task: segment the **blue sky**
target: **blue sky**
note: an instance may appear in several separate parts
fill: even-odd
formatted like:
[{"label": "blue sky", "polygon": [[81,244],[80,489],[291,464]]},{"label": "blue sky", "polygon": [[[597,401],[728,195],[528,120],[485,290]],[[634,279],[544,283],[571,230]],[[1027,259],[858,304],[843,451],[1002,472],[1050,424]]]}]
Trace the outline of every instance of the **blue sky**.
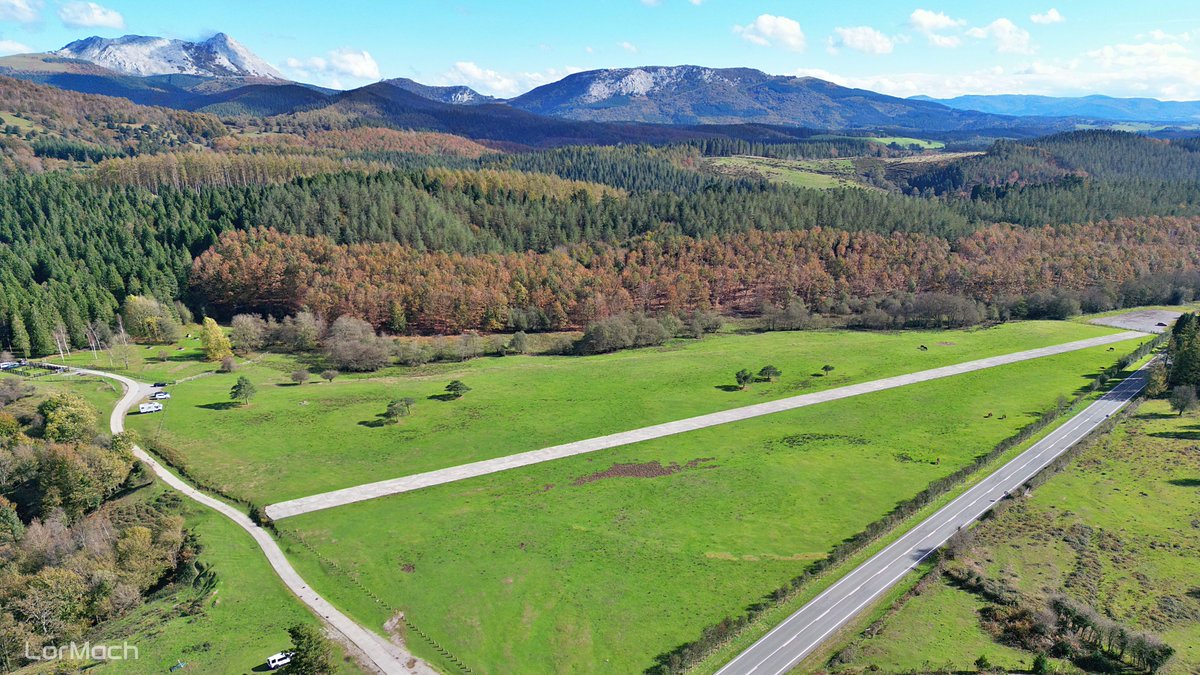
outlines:
[{"label": "blue sky", "polygon": [[434,84],[464,83],[490,94],[510,96],[578,70],[645,65],[749,66],[777,74],[811,75],[898,95],[927,94],[1006,93],[1143,95],[1174,99],[1200,99],[1200,11],[1193,0],[1131,3],[1126,0],[1013,0],[1003,3],[789,0],[536,0],[484,1],[395,0],[390,2],[290,0],[194,0],[186,3],[163,0],[0,0],[0,52],[51,50],[87,35],[115,36],[130,33],[197,39],[223,30],[293,78],[339,87],[357,86],[384,77],[403,76]]}]

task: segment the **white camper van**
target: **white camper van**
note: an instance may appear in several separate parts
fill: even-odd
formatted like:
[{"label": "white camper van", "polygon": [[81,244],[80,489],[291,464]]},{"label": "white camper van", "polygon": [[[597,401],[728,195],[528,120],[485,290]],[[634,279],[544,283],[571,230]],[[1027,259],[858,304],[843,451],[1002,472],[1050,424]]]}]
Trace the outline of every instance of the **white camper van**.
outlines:
[{"label": "white camper van", "polygon": [[145,414],[163,411],[163,404],[155,402],[151,402],[149,403],[143,403],[139,404],[139,414]]},{"label": "white camper van", "polygon": [[289,664],[292,656],[291,652],[281,652],[268,657],[267,662],[268,667],[272,670],[280,668]]}]

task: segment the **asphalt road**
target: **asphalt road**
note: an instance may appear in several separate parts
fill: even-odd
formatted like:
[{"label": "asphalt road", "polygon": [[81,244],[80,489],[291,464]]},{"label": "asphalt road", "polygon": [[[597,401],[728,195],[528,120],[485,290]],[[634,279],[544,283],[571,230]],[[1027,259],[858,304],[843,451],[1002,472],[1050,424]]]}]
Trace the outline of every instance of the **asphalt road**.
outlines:
[{"label": "asphalt road", "polygon": [[265,509],[268,516],[275,520],[479,476],[682,433],[821,403],[1048,356],[1056,355],[1148,336],[1140,332],[1124,332],[1002,355],[746,406],[546,448],[337,490],[269,505]]},{"label": "asphalt road", "polygon": [[1127,404],[1144,388],[1149,369],[1143,367],[1073,418],[921,523],[815,598],[718,671],[718,675],[779,675],[790,670],[859,612],[915,568],[960,529],[978,519],[998,501],[1019,487]]},{"label": "asphalt road", "polygon": [[[274,539],[241,511],[190,486],[161,465],[151,456],[139,447],[134,447],[135,456],[154,471],[159,478],[184,495],[220,513],[234,522],[253,537],[284,584],[328,626],[342,636],[342,642],[355,648],[380,672],[390,675],[433,675],[437,672],[415,657],[404,648],[363,627],[335,608],[304,581],[292,566]],[[110,415],[110,430],[115,434],[123,432],[126,413],[157,388],[127,377],[102,371],[78,369],[82,373],[111,379],[120,382],[125,392]]]}]

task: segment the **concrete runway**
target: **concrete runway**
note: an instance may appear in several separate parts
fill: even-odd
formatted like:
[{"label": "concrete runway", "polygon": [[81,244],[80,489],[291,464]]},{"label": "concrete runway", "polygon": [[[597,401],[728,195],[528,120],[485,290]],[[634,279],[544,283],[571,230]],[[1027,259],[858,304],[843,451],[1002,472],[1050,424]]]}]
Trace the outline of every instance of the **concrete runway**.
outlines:
[{"label": "concrete runway", "polygon": [[793,668],[832,634],[849,622],[854,616],[915,568],[960,529],[970,525],[1009,493],[1015,490],[1131,401],[1144,387],[1149,374],[1148,367],[1143,367],[1108,393],[1017,457],[941,509],[812,600],[720,670],[717,675],[779,675]]},{"label": "concrete runway", "polygon": [[269,505],[265,509],[268,516],[274,520],[485,475],[498,472],[748,419],[821,403],[1053,355],[1140,338],[1149,338],[1145,333],[1128,331],[1120,333],[1003,355],[761,403],[527,452],[337,490]]}]

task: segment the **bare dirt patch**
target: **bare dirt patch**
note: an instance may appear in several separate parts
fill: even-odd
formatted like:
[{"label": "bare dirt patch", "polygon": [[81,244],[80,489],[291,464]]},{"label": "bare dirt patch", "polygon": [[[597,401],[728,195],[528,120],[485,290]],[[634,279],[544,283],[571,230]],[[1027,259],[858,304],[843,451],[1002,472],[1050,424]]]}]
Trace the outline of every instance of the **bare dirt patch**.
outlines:
[{"label": "bare dirt patch", "polygon": [[626,477],[635,478],[652,478],[672,475],[687,470],[702,468],[712,468],[716,465],[707,464],[715,458],[697,458],[682,465],[673,462],[664,466],[658,461],[639,463],[614,463],[609,469],[577,478],[572,484],[576,486],[582,485],[605,479]]}]

